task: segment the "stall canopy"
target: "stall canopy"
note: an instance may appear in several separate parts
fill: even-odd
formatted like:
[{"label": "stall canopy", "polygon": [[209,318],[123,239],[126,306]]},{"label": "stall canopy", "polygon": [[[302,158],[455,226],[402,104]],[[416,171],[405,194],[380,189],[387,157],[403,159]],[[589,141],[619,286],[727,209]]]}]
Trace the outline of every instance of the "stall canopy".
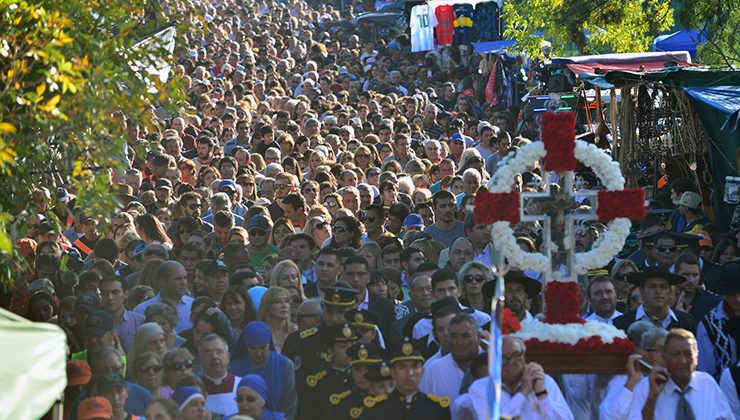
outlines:
[{"label": "stall canopy", "polygon": [[704,43],[705,39],[700,34],[693,30],[682,30],[674,33],[661,35],[655,38],[653,42],[653,51],[659,52],[676,51],[688,51],[693,59],[696,55],[698,45]]},{"label": "stall canopy", "polygon": [[0,308],[0,361],[0,405],[3,413],[2,417],[8,419],[40,419],[61,396],[67,384],[66,369],[66,335],[58,326],[48,323],[34,323]]},{"label": "stall canopy", "polygon": [[553,58],[553,65],[563,65],[576,75],[580,75],[584,73],[593,74],[603,74],[607,72],[616,70],[649,72],[673,66],[685,66],[691,64],[691,57],[688,51],[671,51],[669,52],[635,53],[617,54],[610,54],[557,58]]},{"label": "stall canopy", "polygon": [[740,110],[740,71],[714,70],[703,68],[675,68],[646,73],[625,71],[615,71],[605,74],[605,81],[615,86],[624,86],[635,85],[647,82],[660,82],[666,87],[685,90],[690,97],[692,106],[706,133],[712,140],[707,150],[713,174],[712,201],[716,220],[723,229],[728,229],[735,206],[723,202],[723,195],[727,176],[738,176],[737,150],[740,146],[740,131],[737,127]]},{"label": "stall canopy", "polygon": [[492,41],[473,43],[473,46],[477,54],[500,53],[505,52],[505,49],[515,44],[515,40],[500,40],[496,41]]}]

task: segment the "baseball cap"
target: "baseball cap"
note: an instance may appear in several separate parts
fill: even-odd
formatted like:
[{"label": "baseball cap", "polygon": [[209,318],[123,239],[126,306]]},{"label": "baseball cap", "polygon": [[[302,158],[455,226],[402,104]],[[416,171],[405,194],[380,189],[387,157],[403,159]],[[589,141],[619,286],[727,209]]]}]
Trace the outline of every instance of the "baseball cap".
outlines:
[{"label": "baseball cap", "polygon": [[102,304],[98,298],[92,295],[88,294],[83,294],[76,299],[75,306],[75,311],[82,309],[88,312],[96,311],[102,309]]},{"label": "baseball cap", "polygon": [[68,382],[68,386],[77,386],[84,385],[88,384],[92,376],[91,370],[89,364],[84,360],[72,360],[67,363],[66,369]]},{"label": "baseball cap", "polygon": [[220,260],[209,260],[202,264],[200,267],[203,272],[203,274],[207,277],[216,272],[221,271],[228,272],[228,269],[224,263]]},{"label": "baseball cap", "polygon": [[56,291],[53,284],[49,279],[45,278],[39,278],[30,283],[28,287],[28,291],[31,295],[37,292],[42,291],[52,294]]},{"label": "baseball cap", "polygon": [[231,179],[225,179],[220,181],[218,189],[220,191],[226,188],[230,188],[233,191],[237,191],[237,185],[235,181]]},{"label": "baseball cap", "polygon": [[678,204],[694,210],[700,209],[702,204],[702,198],[698,193],[690,191],[686,191],[688,192],[684,192],[680,199]]},{"label": "baseball cap", "polygon": [[163,179],[158,179],[156,182],[155,188],[158,189],[167,189],[172,190],[172,184],[170,180],[165,178],[161,178]]},{"label": "baseball cap", "polygon": [[103,390],[111,388],[119,388],[127,386],[126,382],[122,375],[116,372],[106,372],[99,376],[96,375],[95,381],[99,390]]},{"label": "baseball cap", "polygon": [[713,247],[713,242],[711,237],[706,231],[700,230],[693,233],[700,238],[698,242],[699,247]]},{"label": "baseball cap", "polygon": [[[161,258],[165,260],[169,259],[169,254],[166,248],[161,244],[152,243],[145,246],[141,251],[140,255],[145,256],[156,256]],[[138,247],[135,252],[139,251]]]},{"label": "baseball cap", "polygon": [[248,229],[257,228],[265,230],[270,230],[269,222],[265,216],[257,214],[259,215],[252,216],[249,220]]},{"label": "baseball cap", "polygon": [[85,322],[84,332],[87,334],[92,334],[99,337],[113,330],[113,320],[110,314],[102,310],[96,310],[91,312],[90,312]]},{"label": "baseball cap", "polygon": [[407,215],[403,222],[403,226],[406,227],[413,227],[424,228],[424,225],[422,217],[419,214],[415,213],[409,213],[411,214]]},{"label": "baseball cap", "polygon": [[111,418],[113,415],[112,406],[106,397],[91,397],[80,402],[77,411],[77,416],[78,420],[89,420],[101,418]]},{"label": "baseball cap", "polygon": [[459,133],[455,133],[451,138],[451,143],[458,141],[460,141],[464,143],[465,141],[463,134]]}]

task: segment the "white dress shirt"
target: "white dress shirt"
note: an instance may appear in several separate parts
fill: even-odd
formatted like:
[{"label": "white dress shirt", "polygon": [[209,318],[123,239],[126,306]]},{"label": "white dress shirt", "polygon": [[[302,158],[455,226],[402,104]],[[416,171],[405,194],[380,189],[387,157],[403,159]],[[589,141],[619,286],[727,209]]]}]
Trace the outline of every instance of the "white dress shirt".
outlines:
[{"label": "white dress shirt", "polygon": [[[512,398],[506,390],[502,388],[501,414],[520,417],[524,420],[536,420],[540,419],[557,420],[565,420],[574,418],[555,382],[550,376],[545,375],[545,388],[548,393],[542,400],[538,399],[533,392],[527,397],[518,392]],[[451,420],[490,420],[487,415],[488,399],[488,393],[490,384],[488,376],[474,381],[467,394],[460,395],[451,406]]]},{"label": "white dress shirt", "polygon": [[731,410],[735,417],[735,418],[740,419],[740,400],[738,396],[736,385],[729,368],[726,368],[722,373],[720,380],[719,385],[721,389],[725,395],[729,404]]},{"label": "white dress shirt", "polygon": [[[678,319],[674,312],[669,308],[666,316],[661,322],[664,329],[668,329],[668,328],[673,320],[678,321]],[[636,311],[635,317],[635,321],[645,320],[652,323],[652,321],[646,312],[643,305],[640,305]]]},{"label": "white dress shirt", "polygon": [[[502,385],[501,402],[501,413],[514,417],[520,417],[524,420],[569,420],[574,418],[571,411],[555,381],[549,375],[545,375],[545,387],[547,394],[544,398],[540,399],[536,396],[533,389],[526,397],[518,389],[513,393]],[[489,378],[483,378],[472,385],[469,392],[476,401],[484,401],[487,396],[488,385],[485,381]],[[480,409],[478,419],[483,420],[486,403],[480,404],[476,403],[475,407]],[[478,388],[473,389],[478,383]]]},{"label": "white dress shirt", "polygon": [[612,315],[608,318],[605,318],[600,316],[594,312],[585,318],[586,321],[591,322],[599,322],[607,324],[613,324],[613,320],[618,317],[622,315],[622,313],[618,311],[615,310]]},{"label": "white dress shirt", "polygon": [[626,420],[628,417],[634,393],[625,386],[628,378],[627,375],[616,375],[610,381],[607,386],[606,393],[599,406],[599,420]]},{"label": "white dress shirt", "polygon": [[420,390],[425,393],[448,398],[453,402],[460,394],[460,389],[465,373],[452,358],[452,354],[448,354],[433,362],[425,370],[420,385]]},{"label": "white dress shirt", "polygon": [[[412,333],[412,337],[417,340],[425,336],[430,335],[433,333],[432,319],[424,318],[415,323]],[[474,310],[474,312],[469,314],[476,320],[477,325],[479,328],[492,320],[489,314],[482,312],[478,310]],[[459,307],[464,310],[468,308],[458,303]]]},{"label": "white dress shirt", "polygon": [[[695,371],[685,393],[685,398],[689,403],[697,419],[734,419],[735,417],[732,413],[726,397],[712,376],[704,372]],[[677,406],[680,398],[678,385],[670,378],[663,390],[659,395],[655,407],[654,416],[656,420],[676,418]],[[628,419],[642,420],[642,411],[649,394],[650,382],[648,378],[643,378],[635,388],[633,394],[633,399]]]}]

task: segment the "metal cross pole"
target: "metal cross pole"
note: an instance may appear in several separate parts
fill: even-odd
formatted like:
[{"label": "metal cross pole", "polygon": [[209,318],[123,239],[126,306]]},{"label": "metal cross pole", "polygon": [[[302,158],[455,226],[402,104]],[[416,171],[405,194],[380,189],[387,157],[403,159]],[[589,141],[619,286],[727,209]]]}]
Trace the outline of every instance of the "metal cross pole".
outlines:
[{"label": "metal cross pole", "polygon": [[[554,188],[549,181],[549,174],[545,174],[545,190],[538,192],[522,192],[520,196],[521,222],[542,222],[543,244],[543,252],[552,263],[551,271],[543,272],[545,283],[557,278],[564,281],[576,281],[576,276],[573,268],[575,261],[575,237],[574,226],[577,221],[597,220],[596,211],[596,192],[579,192],[577,195],[573,189],[574,181],[574,171],[566,171],[558,173],[558,188]],[[575,199],[576,195],[589,197],[592,204],[590,212],[574,212],[579,206]]]},{"label": "metal cross pole", "polygon": [[[490,341],[488,355],[489,376],[488,399],[487,413],[489,420],[499,420],[501,413],[502,358],[502,342],[503,334],[502,330],[503,318],[503,313],[505,305],[505,281],[504,277],[508,271],[508,266],[504,261],[503,255],[499,252],[492,268],[493,273],[496,278],[496,285],[493,299],[491,305]],[[493,245],[493,240],[491,240],[491,248]]]}]

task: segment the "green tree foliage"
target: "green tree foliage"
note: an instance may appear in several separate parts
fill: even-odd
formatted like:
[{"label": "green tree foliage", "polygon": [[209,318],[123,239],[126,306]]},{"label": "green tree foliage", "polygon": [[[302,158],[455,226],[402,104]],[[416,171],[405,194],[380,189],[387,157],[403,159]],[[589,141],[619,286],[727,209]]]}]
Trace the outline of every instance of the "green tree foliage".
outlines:
[{"label": "green tree foliage", "polygon": [[678,8],[676,18],[679,24],[688,28],[693,28],[698,32],[705,34],[706,42],[698,47],[698,62],[703,64],[737,68],[740,64],[740,37],[737,32],[740,27],[740,0],[687,0]]},{"label": "green tree foliage", "polygon": [[543,39],[552,39],[553,55],[568,55],[613,52],[621,53],[647,51],[653,37],[670,28],[673,24],[673,13],[668,0],[513,0],[504,3],[503,17],[506,26],[504,38],[516,40],[516,49],[525,51],[532,56],[539,55],[539,47]]},{"label": "green tree foliage", "polygon": [[167,84],[132,69],[131,63],[149,63],[154,55],[173,62],[171,56],[159,46],[150,44],[148,51],[132,46],[168,25],[156,3],[148,0],[0,0],[0,175],[0,279],[8,279],[20,259],[12,255],[9,230],[24,229],[18,224],[19,216],[36,212],[31,191],[40,185],[53,186],[52,179],[77,187],[79,205],[96,215],[109,215],[115,204],[108,191],[109,169],[120,168],[126,142],[124,119],[131,118],[140,124],[151,126],[154,107],[176,103],[181,96],[178,80],[170,80]]}]

